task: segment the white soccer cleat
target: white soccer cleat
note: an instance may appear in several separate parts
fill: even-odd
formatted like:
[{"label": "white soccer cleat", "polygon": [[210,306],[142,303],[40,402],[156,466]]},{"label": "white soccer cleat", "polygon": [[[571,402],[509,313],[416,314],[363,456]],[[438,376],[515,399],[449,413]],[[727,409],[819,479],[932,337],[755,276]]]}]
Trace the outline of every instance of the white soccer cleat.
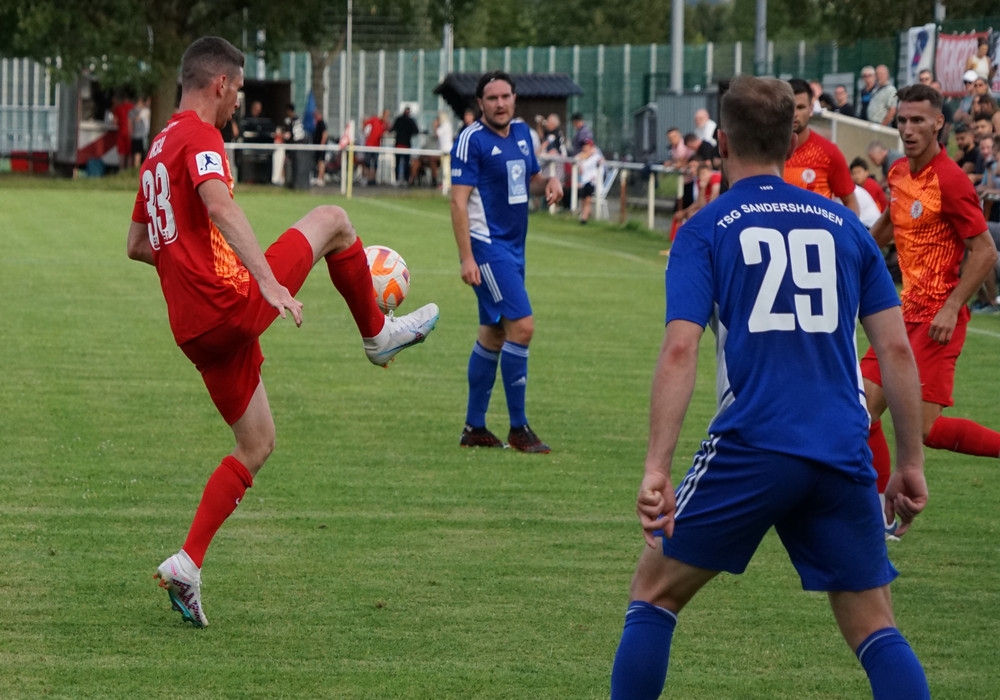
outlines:
[{"label": "white soccer cleat", "polygon": [[208,626],[208,620],[202,610],[200,595],[200,571],[186,553],[182,550],[167,559],[159,566],[154,578],[159,579],[159,586],[167,591],[171,601],[173,609],[179,611],[185,621],[189,621],[196,627],[204,627]]},{"label": "white soccer cleat", "polygon": [[363,339],[364,349],[369,360],[374,364],[384,367],[388,365],[401,350],[424,341],[429,333],[433,330],[439,318],[439,309],[436,304],[430,303],[406,315],[396,317],[391,311],[386,317],[386,322],[381,332],[376,337]]}]

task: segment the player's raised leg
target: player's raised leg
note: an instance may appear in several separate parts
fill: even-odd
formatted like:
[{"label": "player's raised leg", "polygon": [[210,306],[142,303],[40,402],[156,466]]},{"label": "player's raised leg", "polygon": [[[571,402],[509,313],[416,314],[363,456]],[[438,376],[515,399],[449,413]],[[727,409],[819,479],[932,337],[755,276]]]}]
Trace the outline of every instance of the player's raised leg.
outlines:
[{"label": "player's raised leg", "polygon": [[404,316],[386,315],[378,307],[363,244],[358,236],[345,210],[338,206],[326,205],[315,208],[293,226],[303,234],[313,247],[314,261],[325,259],[332,282],[346,301],[362,337],[366,354],[373,364],[385,366],[403,349],[422,342],[434,328],[439,317],[439,310],[436,304],[428,304]]}]

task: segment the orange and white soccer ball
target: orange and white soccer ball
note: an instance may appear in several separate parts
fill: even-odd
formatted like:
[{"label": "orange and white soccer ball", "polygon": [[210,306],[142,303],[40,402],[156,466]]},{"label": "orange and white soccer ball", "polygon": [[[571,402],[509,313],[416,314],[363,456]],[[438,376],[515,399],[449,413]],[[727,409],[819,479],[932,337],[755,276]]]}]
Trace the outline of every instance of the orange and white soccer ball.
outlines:
[{"label": "orange and white soccer ball", "polygon": [[410,280],[409,271],[403,258],[394,250],[385,246],[373,245],[365,248],[365,252],[372,277],[377,303],[384,313],[397,309],[403,301],[409,290]]}]

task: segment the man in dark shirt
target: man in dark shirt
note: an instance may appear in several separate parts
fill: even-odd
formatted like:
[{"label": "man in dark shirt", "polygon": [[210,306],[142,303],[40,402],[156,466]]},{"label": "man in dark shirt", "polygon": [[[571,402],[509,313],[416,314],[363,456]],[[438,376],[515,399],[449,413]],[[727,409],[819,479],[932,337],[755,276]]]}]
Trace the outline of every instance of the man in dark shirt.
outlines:
[{"label": "man in dark shirt", "polygon": [[973,184],[979,184],[984,171],[984,165],[972,131],[968,125],[963,122],[959,122],[954,129],[956,141],[959,151],[955,159],[964,172],[968,174]]},{"label": "man in dark shirt", "polygon": [[[391,129],[395,137],[395,147],[408,149],[412,147],[412,138],[421,132],[416,122],[411,116],[409,107],[405,107],[402,113],[394,121]],[[396,177],[398,187],[408,182],[408,178],[410,171],[410,154],[396,154]]]}]

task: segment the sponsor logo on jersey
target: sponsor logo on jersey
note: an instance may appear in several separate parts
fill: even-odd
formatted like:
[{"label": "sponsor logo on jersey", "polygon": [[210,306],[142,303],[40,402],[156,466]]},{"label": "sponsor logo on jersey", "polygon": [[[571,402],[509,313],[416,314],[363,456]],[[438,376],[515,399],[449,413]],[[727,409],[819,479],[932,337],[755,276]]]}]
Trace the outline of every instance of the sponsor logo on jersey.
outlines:
[{"label": "sponsor logo on jersey", "polygon": [[223,162],[220,154],[213,151],[205,151],[197,154],[196,159],[197,171],[199,176],[204,176],[213,173],[224,175]]}]

